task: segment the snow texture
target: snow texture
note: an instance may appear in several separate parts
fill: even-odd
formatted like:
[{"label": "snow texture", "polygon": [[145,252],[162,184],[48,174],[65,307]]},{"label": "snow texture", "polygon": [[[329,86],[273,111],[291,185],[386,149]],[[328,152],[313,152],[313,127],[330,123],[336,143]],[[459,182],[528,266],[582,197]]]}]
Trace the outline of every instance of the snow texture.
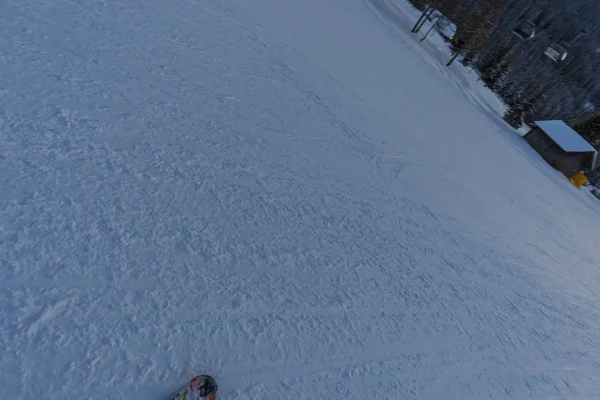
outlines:
[{"label": "snow texture", "polygon": [[535,124],[543,131],[557,144],[565,151],[570,152],[587,152],[598,153],[587,141],[571,128],[563,121],[559,120],[554,120],[552,121],[536,121]]},{"label": "snow texture", "polygon": [[493,98],[460,66],[444,69],[448,51],[408,33],[419,13],[404,2],[381,0],[184,0],[173,2],[154,0],[4,0],[0,17],[0,278],[0,385],[3,399],[166,399],[197,373],[209,373],[218,379],[222,399],[531,399],[600,398],[599,203],[590,195],[584,196],[544,162],[494,111]]}]

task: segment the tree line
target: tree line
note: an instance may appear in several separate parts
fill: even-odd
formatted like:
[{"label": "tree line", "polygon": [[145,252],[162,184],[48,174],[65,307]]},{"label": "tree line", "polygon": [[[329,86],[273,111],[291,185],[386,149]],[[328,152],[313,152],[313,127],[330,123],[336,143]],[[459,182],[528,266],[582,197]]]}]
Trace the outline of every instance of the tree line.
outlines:
[{"label": "tree line", "polygon": [[597,148],[600,148],[600,0],[409,0],[423,12],[422,21],[435,9],[456,26],[457,30],[450,42],[455,55],[449,64],[459,55],[462,63],[477,69],[486,85],[501,96],[509,107],[504,119],[515,127],[538,120],[560,119],[565,121],[576,129]]}]

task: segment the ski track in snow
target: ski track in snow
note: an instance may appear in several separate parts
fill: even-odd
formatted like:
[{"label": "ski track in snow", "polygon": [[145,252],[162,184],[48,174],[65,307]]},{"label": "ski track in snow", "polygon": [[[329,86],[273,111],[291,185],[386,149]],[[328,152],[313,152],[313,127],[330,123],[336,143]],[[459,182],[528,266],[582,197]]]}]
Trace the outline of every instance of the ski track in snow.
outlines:
[{"label": "ski track in snow", "polygon": [[467,399],[600,398],[598,258],[599,205],[574,189],[485,108],[456,71],[447,72],[424,44],[407,34],[417,12],[401,1],[318,0],[294,1],[184,0],[180,2],[89,0],[79,2],[7,0],[2,7],[0,41],[0,383],[3,398],[166,399],[196,373],[211,373],[219,381],[222,399]]}]

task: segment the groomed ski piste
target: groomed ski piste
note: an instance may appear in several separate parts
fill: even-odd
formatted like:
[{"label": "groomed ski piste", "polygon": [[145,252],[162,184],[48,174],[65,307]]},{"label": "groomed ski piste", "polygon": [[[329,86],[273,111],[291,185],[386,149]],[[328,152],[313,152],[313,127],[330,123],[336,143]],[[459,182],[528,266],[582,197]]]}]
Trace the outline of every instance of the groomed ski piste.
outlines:
[{"label": "groomed ski piste", "polygon": [[570,185],[499,119],[498,102],[458,63],[446,70],[447,48],[409,33],[419,13],[403,0],[143,0],[5,0],[0,9],[0,394],[1,399],[164,400],[195,375],[208,372],[218,380],[221,399],[600,399],[600,202]]}]

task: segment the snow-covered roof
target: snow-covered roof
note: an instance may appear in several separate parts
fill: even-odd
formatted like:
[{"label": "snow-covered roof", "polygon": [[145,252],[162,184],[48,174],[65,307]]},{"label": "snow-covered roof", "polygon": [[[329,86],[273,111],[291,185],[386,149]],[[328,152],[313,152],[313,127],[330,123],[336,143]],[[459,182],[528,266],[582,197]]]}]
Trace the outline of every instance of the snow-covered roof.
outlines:
[{"label": "snow-covered roof", "polygon": [[534,123],[565,151],[570,152],[596,152],[596,150],[583,138],[574,130],[567,125],[564,121],[558,120],[551,121],[537,121]]},{"label": "snow-covered roof", "polygon": [[536,121],[535,124],[543,131],[557,144],[565,151],[570,152],[589,152],[593,153],[592,169],[595,167],[597,152],[589,143],[574,130],[567,125],[564,121],[558,120],[553,120],[551,121]]}]

